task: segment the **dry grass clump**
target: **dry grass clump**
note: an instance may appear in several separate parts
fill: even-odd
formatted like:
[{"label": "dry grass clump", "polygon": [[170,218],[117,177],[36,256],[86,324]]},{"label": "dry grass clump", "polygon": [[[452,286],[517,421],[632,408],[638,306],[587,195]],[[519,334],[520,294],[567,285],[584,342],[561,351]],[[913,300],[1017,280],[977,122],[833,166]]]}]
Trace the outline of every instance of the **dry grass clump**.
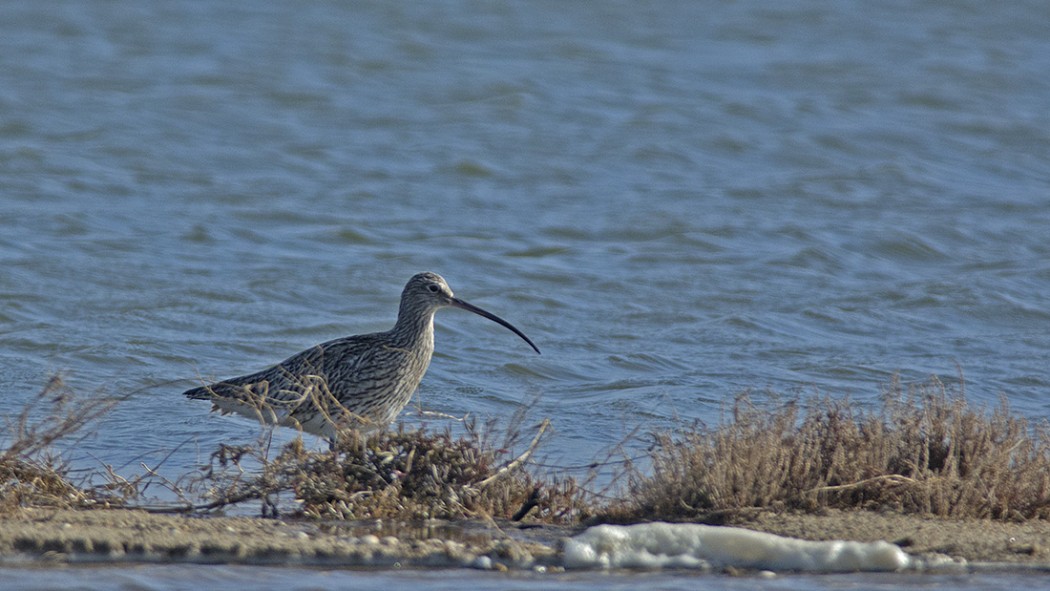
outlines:
[{"label": "dry grass clump", "polygon": [[26,462],[15,458],[2,458],[0,462],[0,513],[9,513],[21,507],[34,506],[45,506],[63,508],[87,506],[91,504],[89,495],[69,482],[65,476],[65,471],[62,467],[47,463]]},{"label": "dry grass clump", "polygon": [[113,499],[96,490],[84,490],[68,481],[68,468],[60,459],[50,454],[51,446],[57,441],[85,435],[85,428],[110,411],[115,404],[114,400],[98,398],[89,400],[77,399],[59,376],[51,378],[44,388],[24,406],[18,415],[6,418],[0,436],[0,442],[4,447],[0,453],[0,512],[9,512],[21,507],[42,506],[65,508],[83,508],[115,503]]},{"label": "dry grass clump", "polygon": [[746,516],[757,509],[814,511],[824,507],[896,510],[902,512],[944,516],[1019,520],[1050,517],[1050,425],[1030,425],[1022,418],[1010,416],[1005,399],[990,413],[968,407],[963,397],[935,378],[924,384],[906,388],[896,379],[885,394],[881,412],[857,411],[847,402],[822,399],[804,410],[796,401],[770,413],[754,407],[745,396],[734,403],[732,420],[713,429],[698,427],[681,435],[659,434],[653,454],[653,475],[632,477],[630,485],[631,497],[609,514],[614,519],[696,519],[718,522]]},{"label": "dry grass clump", "polygon": [[345,520],[372,518],[422,519],[489,518],[528,519],[549,522],[568,522],[574,520],[584,505],[582,493],[572,479],[540,480],[523,468],[550,424],[544,421],[523,453],[515,458],[508,457],[511,445],[493,446],[473,424],[468,424],[466,436],[455,438],[447,431],[439,433],[400,429],[362,436],[352,431],[345,432],[329,452],[308,451],[299,439],[285,446],[277,457],[269,460],[257,454],[253,457],[262,465],[249,476],[238,468],[246,453],[254,453],[258,448],[222,448],[212,456],[212,465],[204,475],[216,500],[203,508],[222,508],[234,503],[258,498],[264,502],[263,513],[277,514],[277,495],[292,494],[298,503],[297,512],[305,517]]},{"label": "dry grass clump", "polygon": [[76,399],[57,376],[16,416],[8,418],[0,435],[0,513],[28,506],[75,508],[130,505],[155,480],[178,495],[182,503],[151,508],[162,512],[206,512],[261,500],[263,514],[276,516],[279,511],[312,518],[346,520],[380,518],[421,519],[494,518],[574,525],[597,513],[601,520],[632,521],[663,519],[721,522],[743,519],[762,510],[818,511],[824,508],[893,510],[905,513],[1012,520],[1050,518],[1050,423],[1033,424],[1010,414],[1005,399],[993,410],[969,408],[960,390],[936,380],[907,387],[894,380],[877,410],[861,410],[847,402],[821,398],[805,404],[795,400],[771,411],[757,408],[746,395],[735,402],[730,418],[712,429],[699,425],[679,433],[656,434],[650,474],[627,468],[626,497],[597,504],[595,495],[571,477],[534,473],[539,465],[531,459],[550,426],[546,420],[523,435],[520,416],[493,442],[494,426],[467,422],[464,435],[399,428],[365,436],[346,430],[329,452],[310,451],[297,438],[272,457],[266,439],[255,444],[219,447],[204,470],[169,483],[147,468],[147,474],[127,481],[110,471],[105,486],[77,486],[69,481],[66,465],[48,452],[54,442],[79,438],[116,403],[110,399]]}]

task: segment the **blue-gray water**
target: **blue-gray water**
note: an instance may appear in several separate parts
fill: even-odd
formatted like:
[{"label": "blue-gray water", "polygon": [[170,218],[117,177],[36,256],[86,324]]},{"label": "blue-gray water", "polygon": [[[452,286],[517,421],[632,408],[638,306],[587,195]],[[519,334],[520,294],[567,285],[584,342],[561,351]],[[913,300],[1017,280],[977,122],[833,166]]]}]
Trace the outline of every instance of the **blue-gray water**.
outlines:
[{"label": "blue-gray water", "polygon": [[29,571],[0,567],[0,586],[21,591],[117,589],[131,591],[225,589],[244,589],[246,584],[258,591],[288,591],[328,589],[351,589],[363,591],[388,591],[392,589],[424,589],[436,591],[461,591],[466,587],[480,591],[589,591],[594,590],[631,591],[643,588],[653,590],[797,591],[801,589],[811,591],[931,589],[1003,589],[1012,584],[1029,589],[1045,588],[1046,573],[944,575],[916,574],[798,575],[764,579],[756,576],[732,577],[677,571],[664,573],[624,572],[613,574],[593,572],[542,575],[528,572],[508,574],[457,570],[439,571],[411,570],[382,572],[363,570],[293,569],[271,567],[211,566],[193,567],[193,578],[188,580],[186,567],[177,565],[144,565],[120,568],[74,567],[65,569]]},{"label": "blue-gray water", "polygon": [[218,442],[254,441],[259,429],[247,420],[214,416],[178,394],[199,377],[220,378],[262,368],[321,340],[390,327],[404,280],[419,270],[442,272],[458,295],[509,319],[538,343],[542,357],[495,324],[457,310],[438,313],[437,355],[419,393],[425,409],[506,421],[522,403],[534,405],[529,417],[555,421],[545,456],[551,464],[586,464],[638,426],[643,432],[693,418],[715,423],[728,401],[745,389],[822,392],[870,405],[895,371],[908,381],[964,375],[970,401],[991,406],[1004,394],[1015,412],[1037,420],[1048,416],[1050,375],[1050,5],[1043,2],[614,2],[252,3],[11,0],[0,4],[0,389],[13,409],[60,370],[79,392],[131,395],[106,422],[104,433],[75,449],[80,464],[128,466],[160,461],[174,475],[197,464]]}]

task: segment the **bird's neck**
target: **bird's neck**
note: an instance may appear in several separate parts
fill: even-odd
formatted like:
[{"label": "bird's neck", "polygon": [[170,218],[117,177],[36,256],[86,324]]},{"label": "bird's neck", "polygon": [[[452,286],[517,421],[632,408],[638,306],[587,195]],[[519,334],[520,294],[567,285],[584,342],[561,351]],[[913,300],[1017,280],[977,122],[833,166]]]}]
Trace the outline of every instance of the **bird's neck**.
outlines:
[{"label": "bird's neck", "polygon": [[434,330],[433,319],[435,314],[431,311],[423,314],[410,310],[401,310],[395,325],[390,334],[398,346],[413,349],[419,347],[433,349]]}]

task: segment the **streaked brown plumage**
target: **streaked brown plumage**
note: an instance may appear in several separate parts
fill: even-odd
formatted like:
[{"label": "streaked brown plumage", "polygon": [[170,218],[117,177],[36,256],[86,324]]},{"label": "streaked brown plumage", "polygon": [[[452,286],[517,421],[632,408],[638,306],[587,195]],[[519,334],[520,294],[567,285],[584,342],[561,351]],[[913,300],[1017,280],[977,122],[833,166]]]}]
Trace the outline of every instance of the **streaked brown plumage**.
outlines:
[{"label": "streaked brown plumage", "polygon": [[191,389],[185,392],[190,399],[212,400],[214,409],[224,413],[235,412],[256,418],[265,423],[292,426],[333,440],[339,429],[348,427],[367,432],[390,424],[408,403],[426,371],[433,353],[433,316],[442,307],[456,307],[473,312],[496,322],[513,331],[539,353],[539,349],[520,330],[497,316],[455,297],[442,276],[427,272],[412,276],[403,290],[396,324],[390,331],[345,337],[325,342],[297,354],[274,366],[259,372]]}]

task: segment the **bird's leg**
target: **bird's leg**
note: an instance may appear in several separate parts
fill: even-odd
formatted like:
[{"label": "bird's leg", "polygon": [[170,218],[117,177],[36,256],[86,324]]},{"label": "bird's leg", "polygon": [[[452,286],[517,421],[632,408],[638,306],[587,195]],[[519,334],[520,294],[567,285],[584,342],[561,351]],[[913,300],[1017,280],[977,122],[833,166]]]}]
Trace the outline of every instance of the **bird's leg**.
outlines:
[{"label": "bird's leg", "polygon": [[279,513],[276,502],[271,493],[265,493],[261,499],[262,505],[262,518],[267,518],[269,512],[269,517],[276,519],[279,517]]}]

